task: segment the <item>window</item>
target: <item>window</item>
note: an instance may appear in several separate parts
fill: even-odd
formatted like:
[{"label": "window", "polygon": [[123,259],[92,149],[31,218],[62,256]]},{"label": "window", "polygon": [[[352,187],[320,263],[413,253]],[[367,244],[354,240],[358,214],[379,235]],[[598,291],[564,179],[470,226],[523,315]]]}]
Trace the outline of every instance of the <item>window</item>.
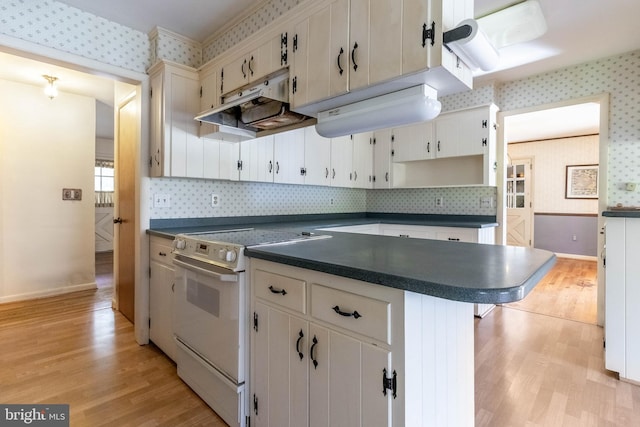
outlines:
[{"label": "window", "polygon": [[114,162],[112,161],[97,160],[95,166],[95,202],[96,206],[113,206],[114,180]]}]

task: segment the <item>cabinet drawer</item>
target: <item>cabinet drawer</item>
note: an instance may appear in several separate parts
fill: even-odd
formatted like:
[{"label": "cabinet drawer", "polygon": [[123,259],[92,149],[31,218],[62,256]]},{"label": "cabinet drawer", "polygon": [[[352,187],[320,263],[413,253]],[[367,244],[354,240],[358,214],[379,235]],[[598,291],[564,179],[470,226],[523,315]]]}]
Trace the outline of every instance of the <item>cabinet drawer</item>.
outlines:
[{"label": "cabinet drawer", "polygon": [[172,263],[174,256],[172,252],[172,241],[168,239],[152,238],[150,244],[150,255],[151,261],[154,261],[172,266]]},{"label": "cabinet drawer", "polygon": [[455,228],[440,228],[436,233],[436,238],[439,240],[444,240],[465,242],[476,243],[478,242],[478,235],[477,231],[467,229]]},{"label": "cabinet drawer", "polygon": [[356,294],[339,290],[316,284],[312,284],[311,315],[316,318],[365,336],[390,344],[390,303]]},{"label": "cabinet drawer", "polygon": [[255,276],[253,280],[255,285],[255,293],[256,297],[304,314],[306,313],[306,282],[302,280],[267,272],[260,270],[255,270]]}]

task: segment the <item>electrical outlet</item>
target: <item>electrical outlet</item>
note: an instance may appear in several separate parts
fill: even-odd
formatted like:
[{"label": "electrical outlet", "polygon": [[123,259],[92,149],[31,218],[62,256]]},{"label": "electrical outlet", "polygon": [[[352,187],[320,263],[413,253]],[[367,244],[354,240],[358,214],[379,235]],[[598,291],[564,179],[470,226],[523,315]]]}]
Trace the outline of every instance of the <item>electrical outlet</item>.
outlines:
[{"label": "electrical outlet", "polygon": [[154,194],[153,202],[153,206],[157,208],[171,207],[170,200],[170,195],[168,194],[163,194],[157,193],[159,194]]},{"label": "electrical outlet", "polygon": [[491,208],[493,205],[493,197],[481,197],[480,200],[480,207],[483,208]]},{"label": "electrical outlet", "polygon": [[632,182],[627,182],[625,186],[626,191],[630,191],[632,192],[636,190],[636,183]]},{"label": "electrical outlet", "polygon": [[220,207],[220,199],[218,195],[216,194],[212,194],[211,197],[211,206],[214,207]]},{"label": "electrical outlet", "polygon": [[435,200],[435,206],[438,207],[444,207],[444,198],[442,197],[437,197]]}]

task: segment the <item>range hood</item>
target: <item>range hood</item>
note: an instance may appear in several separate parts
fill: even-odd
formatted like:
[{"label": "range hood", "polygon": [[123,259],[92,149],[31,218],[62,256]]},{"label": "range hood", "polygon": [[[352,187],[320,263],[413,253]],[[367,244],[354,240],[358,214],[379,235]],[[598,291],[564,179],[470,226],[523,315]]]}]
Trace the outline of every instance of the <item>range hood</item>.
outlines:
[{"label": "range hood", "polygon": [[220,134],[231,134],[240,139],[250,139],[299,127],[311,125],[315,122],[314,118],[294,112],[289,109],[289,79],[288,70],[284,69],[266,77],[257,82],[244,86],[223,96],[221,106],[202,112],[194,119],[200,121],[218,125]]}]

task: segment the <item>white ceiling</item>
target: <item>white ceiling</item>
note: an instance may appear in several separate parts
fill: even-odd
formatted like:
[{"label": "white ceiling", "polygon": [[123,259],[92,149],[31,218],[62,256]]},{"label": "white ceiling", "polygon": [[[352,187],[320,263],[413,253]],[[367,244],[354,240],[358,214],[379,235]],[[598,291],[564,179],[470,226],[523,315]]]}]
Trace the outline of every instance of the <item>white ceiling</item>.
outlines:
[{"label": "white ceiling", "polygon": [[[517,79],[556,69],[635,50],[640,48],[640,38],[637,34],[637,19],[640,15],[640,0],[539,0],[549,28],[546,34],[536,40],[500,49],[501,60],[498,69],[488,73],[477,74],[474,79],[475,85],[491,81],[505,81]],[[214,1],[192,0],[109,0],[57,0],[67,4],[146,33],[158,26],[201,42],[244,14],[255,9],[263,0],[218,0]],[[113,105],[113,82],[107,79],[7,54],[0,53],[0,78],[32,84],[45,84],[41,74],[52,74],[57,76],[59,90],[91,96],[109,105]],[[520,2],[511,0],[475,0],[476,17],[480,17],[505,7]],[[534,134],[544,128],[538,124],[550,120],[537,117],[528,131],[531,137],[525,139],[544,139]],[[577,121],[564,117],[559,123],[569,126]],[[560,117],[558,112],[554,112],[553,117]]]}]

